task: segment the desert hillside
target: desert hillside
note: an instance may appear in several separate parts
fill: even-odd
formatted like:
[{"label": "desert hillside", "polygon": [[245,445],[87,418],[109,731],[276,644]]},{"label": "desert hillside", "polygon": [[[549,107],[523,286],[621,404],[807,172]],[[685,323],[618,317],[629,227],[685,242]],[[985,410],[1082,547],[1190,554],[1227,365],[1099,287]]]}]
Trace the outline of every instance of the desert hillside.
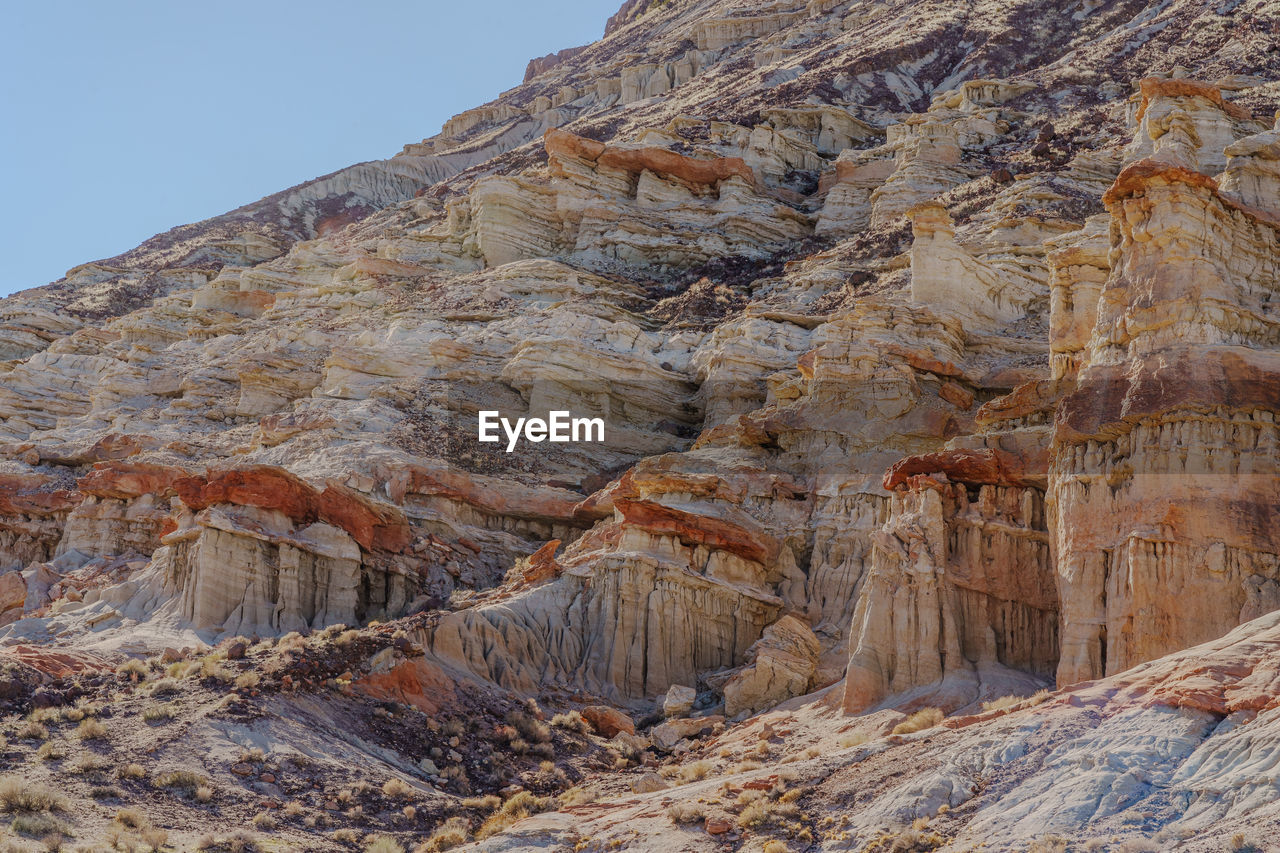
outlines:
[{"label": "desert hillside", "polygon": [[[0,840],[14,850],[731,851],[1248,851],[1280,846],[1280,180],[1280,4],[1274,0],[626,0],[597,42],[531,60],[525,81],[388,159],[355,164],[0,300]],[[477,425],[490,410],[514,420],[564,411],[603,423],[604,441],[478,441]]]}]

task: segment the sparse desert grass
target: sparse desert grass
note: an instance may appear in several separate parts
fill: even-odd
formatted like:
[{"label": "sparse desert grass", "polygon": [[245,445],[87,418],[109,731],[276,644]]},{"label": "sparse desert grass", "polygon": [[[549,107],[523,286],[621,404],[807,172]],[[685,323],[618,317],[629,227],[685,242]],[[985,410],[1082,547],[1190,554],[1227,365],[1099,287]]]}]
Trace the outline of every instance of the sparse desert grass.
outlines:
[{"label": "sparse desert grass", "polygon": [[688,783],[704,779],[711,772],[713,765],[708,761],[702,760],[686,765],[679,770],[678,775],[680,782],[684,783]]},{"label": "sparse desert grass", "polygon": [[275,818],[270,811],[263,811],[254,816],[252,822],[255,828],[264,832],[269,832],[273,830],[278,826]]},{"label": "sparse desert grass", "polygon": [[368,841],[365,848],[365,853],[405,853],[405,849],[400,843],[390,836],[377,836]]},{"label": "sparse desert grass", "polygon": [[66,745],[58,741],[46,741],[37,750],[36,755],[40,760],[47,761],[56,761],[65,758],[66,754]]},{"label": "sparse desert grass", "polygon": [[767,797],[760,797],[747,804],[739,814],[738,823],[740,827],[749,828],[754,828],[775,823],[794,818],[799,814],[799,808],[794,803],[771,800]]},{"label": "sparse desert grass", "polygon": [[382,787],[382,792],[386,797],[404,799],[413,795],[414,789],[402,780],[398,778],[390,778]]},{"label": "sparse desert grass", "polygon": [[126,661],[116,668],[115,672],[118,677],[125,680],[136,683],[146,681],[150,674],[150,669],[146,662],[140,659],[131,659]]},{"label": "sparse desert grass", "polygon": [[288,817],[296,817],[305,813],[305,806],[299,801],[293,800],[284,804],[282,808],[282,813]]},{"label": "sparse desert grass", "polygon": [[236,673],[222,664],[222,658],[215,655],[206,656],[200,663],[200,678],[205,679],[213,679],[222,683],[228,683],[234,681],[236,677]]},{"label": "sparse desert grass", "polygon": [[477,840],[496,834],[517,821],[538,813],[545,811],[553,805],[553,801],[547,798],[539,797],[528,791],[520,791],[511,797],[492,815],[483,823],[476,833]]},{"label": "sparse desert grass", "polygon": [[[45,839],[51,836],[69,836],[73,833],[67,824],[50,814],[41,812],[22,814],[16,817],[10,826],[18,834],[33,838]],[[50,849],[59,849],[55,847]]]},{"label": "sparse desert grass", "polygon": [[759,762],[752,760],[745,760],[734,765],[729,769],[728,773],[733,774],[752,771],[762,768],[764,765]]},{"label": "sparse desert grass", "polygon": [[1263,848],[1256,842],[1248,837],[1242,832],[1234,834],[1230,840],[1230,848],[1233,853],[1261,853]]},{"label": "sparse desert grass", "polygon": [[348,645],[356,640],[360,636],[360,632],[354,628],[350,630],[346,630],[337,635],[334,639],[335,644],[342,646]]},{"label": "sparse desert grass", "polygon": [[787,845],[783,842],[777,839],[770,839],[763,844],[762,849],[762,853],[787,853],[788,849]]},{"label": "sparse desert grass", "polygon": [[112,762],[107,759],[92,752],[85,751],[76,756],[69,764],[70,771],[77,774],[90,775],[101,773],[111,766]]},{"label": "sparse desert grass", "polygon": [[173,703],[151,705],[143,710],[142,717],[145,723],[163,723],[173,719],[177,712],[177,706]]},{"label": "sparse desert grass", "polygon": [[897,831],[886,831],[871,839],[863,849],[863,853],[909,853],[934,851],[945,844],[948,840],[936,832],[929,830],[929,818],[918,818],[910,826]]},{"label": "sparse desert grass", "polygon": [[[220,836],[206,835],[196,842],[196,849],[202,851],[217,851],[217,853],[254,853],[261,849],[255,837],[245,831],[238,831],[228,836]],[[354,836],[358,839],[358,835]]]},{"label": "sparse desert grass", "polygon": [[173,790],[177,790],[188,796],[194,795],[199,787],[208,784],[208,780],[202,775],[191,771],[183,770],[167,771],[156,778],[156,784],[160,787]]},{"label": "sparse desert grass", "polygon": [[698,802],[679,802],[669,807],[667,811],[668,818],[676,825],[686,825],[695,823],[706,816],[706,806]]},{"label": "sparse desert grass", "polygon": [[[283,652],[299,650],[305,647],[305,638],[298,632],[292,631],[280,638],[275,647],[278,652]],[[346,627],[340,625],[340,630]]]},{"label": "sparse desert grass", "polygon": [[90,796],[96,800],[109,800],[121,798],[122,792],[118,789],[112,786],[104,785],[96,785],[90,788]]},{"label": "sparse desert grass", "polygon": [[21,740],[47,740],[49,736],[48,728],[43,724],[34,720],[28,720],[21,725],[15,734],[15,737]]},{"label": "sparse desert grass", "polygon": [[925,708],[914,713],[905,720],[899,723],[893,728],[892,733],[896,735],[914,733],[935,726],[942,721],[944,714],[939,708]]},{"label": "sparse desert grass", "polygon": [[523,711],[516,710],[509,712],[506,716],[506,721],[508,725],[516,730],[522,738],[531,744],[549,743],[552,739],[552,734],[549,726],[534,716]]},{"label": "sparse desert grass", "polygon": [[414,853],[443,853],[467,843],[470,839],[470,830],[468,822],[462,817],[452,817],[434,831],[430,838],[415,849]]},{"label": "sparse desert grass", "polygon": [[[1032,841],[1027,849],[1029,853],[1066,853],[1069,849],[1069,841],[1064,837],[1054,834],[1048,834]],[[1152,851],[1158,851],[1157,847],[1152,847]]]},{"label": "sparse desert grass", "polygon": [[1024,698],[1016,695],[1011,694],[992,700],[982,702],[982,712],[1000,711],[1007,710],[1019,704]]},{"label": "sparse desert grass", "polygon": [[189,660],[179,660],[169,665],[166,671],[166,675],[170,678],[177,680],[189,677],[193,672],[197,671],[200,665],[198,662]]},{"label": "sparse desert grass", "polygon": [[29,721],[47,725],[59,723],[63,716],[63,710],[59,708],[50,707],[46,708],[39,708],[32,711],[26,718]]},{"label": "sparse desert grass", "polygon": [[495,795],[486,795],[484,796],[464,798],[461,803],[464,808],[478,810],[486,813],[490,813],[501,807],[502,803],[501,798]]},{"label": "sparse desert grass", "polygon": [[41,785],[16,776],[0,777],[0,811],[12,813],[32,813],[45,811],[64,810],[66,806],[65,801],[60,795]]},{"label": "sparse desert grass", "polygon": [[264,762],[265,758],[265,753],[261,748],[255,747],[247,750],[243,750],[240,754],[238,760],[243,763],[249,763],[260,764]]},{"label": "sparse desert grass", "polygon": [[599,793],[584,786],[570,788],[557,797],[559,807],[562,808],[594,802],[599,798]]},{"label": "sparse desert grass", "polygon": [[214,796],[214,789],[207,785],[198,785],[195,790],[195,799],[202,804],[210,802]]},{"label": "sparse desert grass", "polygon": [[860,730],[856,730],[843,734],[838,741],[839,748],[850,748],[862,745],[869,741],[870,736],[867,732]]},{"label": "sparse desert grass", "polygon": [[135,763],[128,763],[119,768],[118,775],[123,779],[138,780],[146,777],[146,770],[141,764]]},{"label": "sparse desert grass", "polygon": [[[1115,849],[1116,853],[1162,853],[1169,848],[1153,839],[1139,838],[1122,841]],[[1033,853],[1059,853],[1059,850],[1065,853],[1071,849],[1068,845],[1060,848],[1044,848],[1043,851],[1038,850]],[[1254,847],[1253,850],[1261,851],[1262,848]]]},{"label": "sparse desert grass", "polygon": [[77,727],[74,733],[77,738],[83,741],[104,740],[108,739],[108,731],[105,725],[93,718],[85,718]]},{"label": "sparse desert grass", "polygon": [[803,760],[815,758],[822,753],[817,747],[810,747],[800,752],[790,753],[782,758],[780,763],[786,764],[793,763]]},{"label": "sparse desert grass", "polygon": [[570,783],[570,779],[563,769],[557,766],[551,760],[545,760],[540,762],[539,769],[540,774],[547,777],[560,787],[567,787]]},{"label": "sparse desert grass", "polygon": [[257,687],[260,682],[260,676],[257,671],[249,670],[236,677],[234,686],[238,689],[251,689]]},{"label": "sparse desert grass", "polygon": [[565,713],[557,714],[551,719],[551,725],[554,727],[576,732],[582,734],[586,734],[591,731],[591,727],[577,710]]},{"label": "sparse desert grass", "polygon": [[138,829],[142,828],[150,823],[144,814],[136,808],[123,808],[118,810],[114,818],[115,821],[125,827],[132,829]]},{"label": "sparse desert grass", "polygon": [[157,697],[177,694],[181,691],[181,687],[176,679],[167,677],[152,683],[149,688],[151,695]]}]

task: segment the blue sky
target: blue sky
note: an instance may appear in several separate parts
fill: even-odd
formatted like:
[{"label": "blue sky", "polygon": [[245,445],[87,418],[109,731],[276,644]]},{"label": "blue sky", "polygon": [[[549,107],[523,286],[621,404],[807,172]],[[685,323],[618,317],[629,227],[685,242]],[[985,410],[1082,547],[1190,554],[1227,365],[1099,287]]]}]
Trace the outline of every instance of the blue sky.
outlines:
[{"label": "blue sky", "polygon": [[6,5],[0,32],[0,295],[47,283],[77,264],[117,254],[172,226],[203,219],[351,163],[391,156],[405,143],[434,135],[446,119],[519,83],[529,58],[597,39],[621,0],[558,0],[553,4],[506,0],[456,3],[398,0],[284,2],[280,0],[65,2],[57,0],[22,0]]}]

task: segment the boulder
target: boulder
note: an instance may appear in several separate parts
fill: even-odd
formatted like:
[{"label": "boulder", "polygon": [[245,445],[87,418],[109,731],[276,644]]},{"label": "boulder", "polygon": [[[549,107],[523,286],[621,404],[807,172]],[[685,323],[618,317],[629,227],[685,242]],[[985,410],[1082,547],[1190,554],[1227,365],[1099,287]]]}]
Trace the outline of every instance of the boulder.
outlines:
[{"label": "boulder", "polygon": [[632,782],[631,788],[634,793],[640,794],[649,793],[666,789],[671,786],[656,772],[649,772],[642,775]]},{"label": "boulder", "polygon": [[608,706],[594,705],[582,708],[581,715],[598,734],[606,738],[612,738],[621,732],[631,735],[635,735],[635,725],[631,717],[619,710]]},{"label": "boulder", "polygon": [[696,692],[694,688],[682,685],[672,685],[668,690],[663,701],[663,713],[667,718],[685,716],[691,712],[696,698]]},{"label": "boulder", "polygon": [[786,615],[766,628],[761,638],[748,651],[749,662],[724,685],[725,714],[731,718],[766,710],[787,699],[807,693],[817,667],[822,645],[808,625],[793,615]]},{"label": "boulder", "polygon": [[650,737],[655,748],[667,752],[672,751],[680,741],[710,732],[718,725],[723,725],[725,717],[717,715],[698,718],[677,718],[668,720],[654,727],[650,732]]}]

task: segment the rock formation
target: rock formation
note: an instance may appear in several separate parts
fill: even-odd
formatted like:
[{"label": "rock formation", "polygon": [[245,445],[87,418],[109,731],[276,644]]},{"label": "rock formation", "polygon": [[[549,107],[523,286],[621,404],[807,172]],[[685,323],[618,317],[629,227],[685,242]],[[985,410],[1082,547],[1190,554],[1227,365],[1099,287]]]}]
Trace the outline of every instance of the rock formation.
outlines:
[{"label": "rock formation", "polygon": [[[182,227],[0,305],[0,642],[153,653],[244,637],[383,637],[366,662],[320,676],[314,648],[271,687],[323,691],[437,713],[468,690],[582,710],[557,726],[608,737],[624,764],[711,753],[702,738],[733,738],[779,704],[759,744],[838,725],[855,734],[890,733],[910,710],[937,708],[979,727],[1036,690],[1098,679],[1134,692],[1174,654],[1280,609],[1280,314],[1280,178],[1273,18],[1260,3],[1036,2],[692,2],[624,3],[600,42],[533,60],[521,86],[448,120],[438,135],[199,224]],[[972,790],[1007,763],[1057,746],[997,725],[1025,754],[981,746],[980,769],[949,759],[874,793],[829,848],[990,795],[994,804],[953,836],[1025,842],[1047,808],[1055,826],[1102,826],[1129,806],[1107,805],[1077,820],[1046,791],[1095,756],[1083,745],[1019,795]],[[517,421],[565,411],[604,423],[604,441],[478,440],[480,411]],[[1113,723],[1127,712],[1093,686],[1054,701],[1077,738],[1094,699]],[[501,730],[530,754],[545,748],[529,705]],[[1261,711],[1179,686],[1212,714]],[[617,790],[670,797],[663,777],[638,776]],[[443,750],[408,762],[443,787]],[[1106,778],[1123,793],[1147,783],[1129,766]],[[512,792],[501,767],[477,789]],[[1249,809],[1214,801],[1233,820]]]}]

